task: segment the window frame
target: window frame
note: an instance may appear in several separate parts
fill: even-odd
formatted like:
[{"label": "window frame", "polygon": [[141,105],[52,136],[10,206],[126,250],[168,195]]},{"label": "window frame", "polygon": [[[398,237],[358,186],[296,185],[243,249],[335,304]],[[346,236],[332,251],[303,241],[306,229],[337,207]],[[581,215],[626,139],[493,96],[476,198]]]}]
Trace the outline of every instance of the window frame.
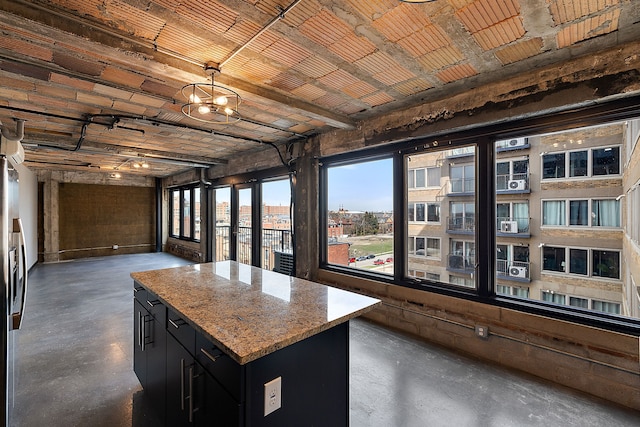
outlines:
[{"label": "window frame", "polygon": [[[540,215],[541,223],[541,228],[555,228],[559,227],[563,228],[580,229],[605,230],[621,229],[622,208],[618,199],[611,197],[598,197],[596,198],[540,198],[540,205],[541,211]],[[618,203],[618,217],[616,221],[619,225],[594,225],[593,211],[595,201],[614,201]],[[564,213],[561,224],[545,224],[545,204],[551,202],[563,203],[564,209]],[[582,202],[587,201],[587,210],[586,215],[587,221],[587,225],[577,224],[571,224],[572,217],[571,214],[571,208],[572,202]]]},{"label": "window frame", "polygon": [[[202,234],[199,238],[195,239],[196,229],[196,223],[198,218],[202,218],[202,212],[196,212],[196,205],[201,205],[200,200],[196,200],[196,193],[202,194],[202,190],[199,183],[174,187],[168,189],[169,211],[169,237],[184,241],[197,242],[201,242]],[[180,214],[179,225],[179,234],[174,234],[173,227],[175,216],[173,202],[175,193],[179,194],[179,210]],[[190,200],[189,213],[190,220],[188,234],[184,231],[184,217],[185,209],[184,204],[185,196],[188,192]]]},{"label": "window frame", "polygon": [[[588,313],[569,306],[559,306],[535,300],[524,300],[496,294],[495,249],[495,179],[496,150],[494,144],[498,140],[565,131],[639,118],[640,95],[633,95],[625,98],[610,100],[594,105],[577,107],[569,106],[562,110],[497,123],[479,124],[472,127],[444,130],[403,139],[399,134],[396,142],[384,144],[373,144],[362,150],[347,152],[319,157],[320,184],[319,188],[321,227],[326,216],[326,186],[323,182],[327,168],[340,163],[372,160],[382,157],[392,157],[394,161],[394,194],[403,196],[394,198],[394,253],[397,260],[406,260],[408,247],[405,239],[406,217],[406,195],[408,179],[404,159],[418,152],[450,150],[470,144],[476,149],[476,241],[477,265],[476,270],[477,284],[476,289],[464,289],[429,280],[418,280],[405,274],[404,268],[397,268],[392,277],[372,274],[368,272],[328,265],[320,254],[320,269],[376,281],[488,304],[524,312],[640,336],[640,319],[602,313]],[[320,242],[326,233],[320,232]]]},{"label": "window frame", "polygon": [[[594,147],[589,147],[581,149],[553,151],[542,154],[540,177],[542,182],[551,182],[561,180],[571,180],[600,179],[614,177],[620,177],[623,169],[622,144],[616,144]],[[612,149],[617,149],[618,155],[617,173],[609,174],[594,174],[594,152],[601,150],[609,150]],[[547,156],[558,156],[563,154],[563,164],[564,176],[549,177],[545,177],[544,158]],[[585,152],[587,155],[586,175],[571,175],[571,154]]]}]

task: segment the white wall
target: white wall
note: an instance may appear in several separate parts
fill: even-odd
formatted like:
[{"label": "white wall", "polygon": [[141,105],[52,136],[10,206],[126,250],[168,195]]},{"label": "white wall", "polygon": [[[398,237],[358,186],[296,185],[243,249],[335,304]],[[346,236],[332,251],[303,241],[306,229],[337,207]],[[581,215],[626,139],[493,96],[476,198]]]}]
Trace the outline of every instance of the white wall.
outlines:
[{"label": "white wall", "polygon": [[19,212],[23,224],[27,249],[27,265],[29,269],[37,262],[37,201],[38,189],[37,176],[24,165],[18,165],[16,168],[19,174]]}]

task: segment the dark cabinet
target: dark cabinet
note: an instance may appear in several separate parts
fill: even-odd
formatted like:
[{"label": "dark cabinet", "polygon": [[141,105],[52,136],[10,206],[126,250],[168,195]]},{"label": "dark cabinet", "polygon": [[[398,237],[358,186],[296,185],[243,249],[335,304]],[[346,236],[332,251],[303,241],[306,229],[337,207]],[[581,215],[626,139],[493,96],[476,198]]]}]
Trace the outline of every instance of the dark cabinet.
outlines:
[{"label": "dark cabinet", "polygon": [[196,368],[193,357],[171,334],[167,334],[166,373],[166,426],[181,426],[194,425],[194,413],[199,410],[199,404],[194,396],[197,387],[200,380]]},{"label": "dark cabinet", "polygon": [[[232,426],[273,427],[308,424],[337,427],[346,427],[348,423],[348,323],[343,323],[241,365],[216,345],[211,337],[207,338],[193,322],[184,318],[171,306],[165,306],[148,290],[140,287],[134,295],[134,369],[147,395],[161,417],[165,426]],[[281,408],[265,415],[265,385],[277,378],[281,378]]]},{"label": "dark cabinet", "polygon": [[166,367],[166,307],[154,298],[152,294],[142,290],[137,292],[134,301],[134,370],[150,401],[160,414],[164,413],[166,389],[165,375]]},{"label": "dark cabinet", "polygon": [[[213,425],[228,426],[240,426],[241,410],[239,402],[231,396],[208,369],[217,362],[226,363],[232,362],[238,373],[240,366],[224,354],[228,361],[222,358],[223,354],[214,348],[204,349],[198,349],[199,355],[210,363],[204,365],[199,363],[193,353],[197,342],[199,345],[205,342],[195,330],[175,313],[169,310],[168,314],[167,337],[166,410],[167,426],[209,426]],[[236,384],[240,384],[240,375],[230,381]],[[216,372],[220,365],[216,365]]]}]

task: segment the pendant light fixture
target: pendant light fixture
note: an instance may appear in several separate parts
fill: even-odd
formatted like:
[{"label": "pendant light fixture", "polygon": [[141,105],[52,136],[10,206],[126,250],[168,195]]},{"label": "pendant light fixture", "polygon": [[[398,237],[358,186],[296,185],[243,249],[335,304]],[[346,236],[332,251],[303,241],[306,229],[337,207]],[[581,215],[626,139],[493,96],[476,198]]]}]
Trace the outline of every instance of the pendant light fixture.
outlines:
[{"label": "pendant light fixture", "polygon": [[204,83],[193,83],[185,85],[181,91],[183,96],[187,99],[187,103],[182,106],[182,113],[191,118],[202,122],[218,124],[231,124],[239,121],[241,118],[238,108],[241,102],[241,98],[239,94],[233,90],[215,83],[215,74],[220,73],[219,64],[212,62],[208,62],[204,67],[205,74],[210,77],[210,82]]}]

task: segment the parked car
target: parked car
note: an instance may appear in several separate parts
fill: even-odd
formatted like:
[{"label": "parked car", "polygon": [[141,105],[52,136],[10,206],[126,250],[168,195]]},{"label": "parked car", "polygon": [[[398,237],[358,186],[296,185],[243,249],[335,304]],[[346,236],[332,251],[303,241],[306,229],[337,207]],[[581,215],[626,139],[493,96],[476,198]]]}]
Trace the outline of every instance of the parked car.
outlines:
[{"label": "parked car", "polygon": [[373,262],[375,266],[376,265],[384,265],[385,263],[385,261],[381,259],[377,259]]},{"label": "parked car", "polygon": [[370,259],[371,259],[375,258],[375,255],[374,254],[370,254],[365,258]]},{"label": "parked car", "polygon": [[392,257],[388,257],[386,260],[386,263],[393,263],[394,259]]},{"label": "parked car", "polygon": [[356,261],[362,261],[367,259],[367,257],[365,256],[360,256],[356,258]]},{"label": "parked car", "polygon": [[356,262],[356,258],[355,257],[351,257],[348,262],[350,263],[354,263]]}]

